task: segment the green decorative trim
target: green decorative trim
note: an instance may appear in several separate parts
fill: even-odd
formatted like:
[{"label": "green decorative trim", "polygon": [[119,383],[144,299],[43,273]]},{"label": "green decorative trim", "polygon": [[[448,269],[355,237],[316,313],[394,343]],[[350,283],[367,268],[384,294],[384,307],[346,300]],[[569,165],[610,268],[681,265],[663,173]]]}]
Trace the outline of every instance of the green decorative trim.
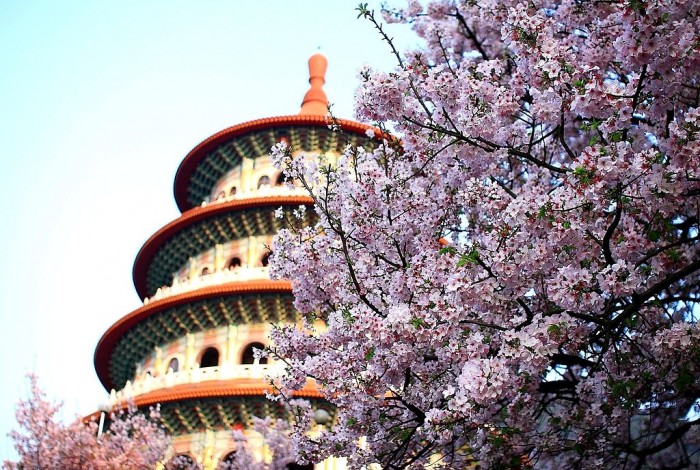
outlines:
[{"label": "green decorative trim", "polygon": [[[172,285],[172,275],[186,265],[189,258],[196,256],[210,249],[216,245],[248,237],[263,235],[273,235],[283,228],[288,227],[287,220],[294,220],[292,213],[296,206],[283,206],[284,218],[275,218],[274,211],[278,208],[269,206],[250,208],[228,213],[219,214],[185,227],[172,236],[157,252],[149,266],[146,279],[148,292],[152,295],[159,287]],[[308,225],[315,223],[317,217],[313,211],[307,210],[305,214],[303,224]]]},{"label": "green decorative trim", "polygon": [[116,389],[122,389],[128,380],[133,380],[136,372],[136,365],[152,354],[156,346],[164,347],[183,337],[188,333],[196,333],[236,324],[262,324],[290,322],[294,323],[301,320],[293,305],[293,297],[291,293],[269,293],[269,294],[227,295],[177,305],[159,312],[147,318],[136,325],[118,341],[110,358],[109,367],[110,377]]},{"label": "green decorative trim", "polygon": [[[201,399],[185,400],[160,405],[161,421],[168,434],[180,435],[198,432],[232,429],[238,424],[250,429],[253,425],[253,417],[263,418],[268,417],[289,421],[293,418],[282,401],[272,401],[262,396],[233,396]],[[309,399],[313,409],[323,408],[329,412],[332,424],[336,417],[336,410],[330,403],[322,399]]]},{"label": "green decorative trim", "polygon": [[319,152],[323,153],[327,152],[342,153],[347,145],[361,145],[368,149],[375,148],[378,142],[361,135],[345,132],[334,132],[325,127],[296,125],[262,130],[237,137],[221,145],[206,155],[192,174],[188,191],[188,202],[193,206],[199,206],[210,194],[216,183],[228,172],[241,164],[243,157],[253,159],[269,155],[271,148],[282,139],[285,138],[293,151]]}]

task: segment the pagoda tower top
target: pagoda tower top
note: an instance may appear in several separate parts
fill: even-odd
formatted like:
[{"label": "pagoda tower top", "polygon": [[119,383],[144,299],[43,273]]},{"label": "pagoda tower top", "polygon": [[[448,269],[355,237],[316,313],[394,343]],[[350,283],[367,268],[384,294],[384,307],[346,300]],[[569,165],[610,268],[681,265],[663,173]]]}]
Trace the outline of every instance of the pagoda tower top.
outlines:
[{"label": "pagoda tower top", "polygon": [[[342,153],[347,143],[368,145],[367,130],[372,129],[378,137],[381,131],[368,125],[343,119],[333,119],[333,123],[343,131],[343,139],[339,139],[329,127],[328,98],[323,89],[328,61],[322,53],[316,51],[308,60],[310,86],[303,98],[300,111],[296,114],[264,118],[246,122],[224,129],[204,140],[189,152],[180,165],[175,176],[174,191],[176,203],[182,214],[199,207],[204,213],[210,210],[201,205],[212,198],[211,187],[223,178],[226,173],[243,162],[269,156],[270,149],[282,139],[290,142],[295,152],[301,150],[308,152],[317,151]],[[146,286],[148,266],[158,247],[148,242],[137,257],[134,267],[134,277],[137,290],[142,298],[153,295]],[[238,195],[237,200],[243,199]]]},{"label": "pagoda tower top", "polygon": [[325,75],[327,68],[327,58],[322,54],[317,52],[311,56],[308,62],[309,72],[309,79],[310,87],[303,99],[299,115],[315,115],[326,116],[328,113],[328,99],[322,88],[325,82]]}]

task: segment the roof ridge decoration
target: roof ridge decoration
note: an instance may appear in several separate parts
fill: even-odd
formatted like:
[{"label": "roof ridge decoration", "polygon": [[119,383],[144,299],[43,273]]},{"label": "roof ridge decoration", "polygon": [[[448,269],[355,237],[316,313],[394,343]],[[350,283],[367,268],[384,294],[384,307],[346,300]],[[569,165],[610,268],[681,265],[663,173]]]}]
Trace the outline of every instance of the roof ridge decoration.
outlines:
[{"label": "roof ridge decoration", "polygon": [[325,82],[325,76],[328,61],[323,54],[317,52],[311,56],[308,62],[309,72],[309,79],[310,87],[304,96],[299,114],[302,115],[313,115],[328,116],[328,99],[322,87]]}]

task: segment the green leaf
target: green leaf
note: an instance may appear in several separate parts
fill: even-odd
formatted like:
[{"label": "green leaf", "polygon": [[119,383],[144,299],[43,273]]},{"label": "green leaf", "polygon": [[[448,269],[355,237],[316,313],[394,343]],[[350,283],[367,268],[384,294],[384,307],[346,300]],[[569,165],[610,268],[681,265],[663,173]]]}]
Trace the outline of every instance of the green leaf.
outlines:
[{"label": "green leaf", "polygon": [[660,164],[667,164],[668,162],[665,155],[663,153],[659,152],[657,152],[653,161],[653,163]]},{"label": "green leaf", "polygon": [[462,255],[460,259],[457,264],[457,268],[463,267],[464,266],[468,264],[473,264],[477,263],[478,259],[478,253],[476,249],[473,249],[467,254]]},{"label": "green leaf", "polygon": [[579,166],[574,169],[574,176],[583,184],[587,184],[591,183],[595,173],[593,169],[586,169],[585,167]]},{"label": "green leaf", "polygon": [[371,346],[367,351],[365,355],[365,359],[366,361],[370,361],[374,356],[375,352],[375,347],[373,346]]},{"label": "green leaf", "polygon": [[680,251],[674,248],[672,248],[666,251],[668,256],[671,261],[676,262],[680,260],[681,256]]},{"label": "green leaf", "polygon": [[547,333],[550,334],[558,336],[561,334],[561,329],[560,325],[556,324],[550,324],[547,329]]},{"label": "green leaf", "polygon": [[596,119],[593,119],[584,123],[582,126],[582,130],[588,131],[593,130],[597,130],[601,123],[602,122]]},{"label": "green leaf", "polygon": [[500,435],[499,434],[495,434],[492,438],[492,443],[494,447],[494,448],[498,449],[499,448],[505,443],[505,439]]},{"label": "green leaf", "polygon": [[351,313],[348,309],[344,309],[342,312],[343,318],[344,318],[346,322],[350,323],[350,324],[354,322],[355,320]]},{"label": "green leaf", "polygon": [[439,252],[440,255],[449,254],[454,254],[456,253],[456,249],[452,246],[445,246],[440,249]]},{"label": "green leaf", "polygon": [[629,6],[635,11],[641,13],[645,8],[645,2],[642,0],[630,0],[629,2]]},{"label": "green leaf", "polygon": [[360,17],[368,15],[369,12],[368,7],[368,3],[360,3],[355,9],[358,13],[357,19],[361,18]]}]

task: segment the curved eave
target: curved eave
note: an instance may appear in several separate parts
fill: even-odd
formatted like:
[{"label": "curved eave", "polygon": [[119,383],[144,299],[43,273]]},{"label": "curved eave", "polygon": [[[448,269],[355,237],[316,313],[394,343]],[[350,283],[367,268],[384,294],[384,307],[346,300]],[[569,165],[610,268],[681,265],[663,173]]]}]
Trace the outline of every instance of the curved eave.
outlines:
[{"label": "curved eave", "polygon": [[[247,379],[235,379],[233,380],[220,380],[178,385],[172,387],[156,390],[143,394],[134,397],[133,402],[138,407],[144,407],[159,404],[206,398],[215,398],[239,396],[265,396],[271,389],[270,385],[263,380]],[[309,382],[302,389],[294,393],[294,397],[313,398],[324,398],[322,394],[313,383]]]},{"label": "curved eave", "polygon": [[94,354],[94,363],[97,375],[104,387],[108,390],[115,388],[109,373],[109,361],[119,340],[131,329],[139,323],[164,310],[185,303],[225,295],[234,295],[264,293],[292,293],[292,287],[290,281],[272,280],[254,280],[256,281],[237,282],[215,285],[157,300],[135,310],[123,317],[111,326],[103,335],[99,341]]},{"label": "curved eave", "polygon": [[265,207],[275,209],[281,206],[313,205],[313,199],[307,196],[289,196],[281,196],[259,197],[212,204],[203,207],[199,207],[189,210],[173,221],[163,227],[147,240],[138,253],[132,271],[134,285],[141,300],[155,293],[148,290],[148,275],[151,265],[159,250],[171,240],[176,234],[197,223],[223,214]]},{"label": "curved eave", "polygon": [[[291,419],[289,411],[281,401],[271,402],[266,397],[266,393],[270,388],[269,384],[260,380],[239,379],[223,381],[219,380],[180,385],[156,390],[133,397],[131,401],[123,401],[113,404],[112,410],[124,409],[132,403],[143,411],[156,405],[160,406],[160,422],[170,435],[180,435],[212,430],[230,429],[240,425],[247,427],[254,426],[251,417],[270,417],[287,420]],[[314,409],[322,408],[335,416],[335,408],[324,399],[311,380],[301,390],[294,392],[292,396],[308,399]],[[100,410],[83,418],[83,422],[96,421],[100,418]]]},{"label": "curved eave", "polygon": [[292,126],[327,127],[331,124],[335,124],[343,131],[354,134],[364,136],[369,129],[373,130],[378,136],[382,133],[377,129],[371,126],[353,121],[341,119],[333,120],[325,116],[313,115],[289,115],[260,119],[239,124],[223,130],[206,139],[189,152],[180,165],[175,176],[174,195],[177,205],[181,212],[185,212],[195,206],[188,198],[188,191],[192,176],[200,163],[206,159],[207,155],[221,145],[238,137],[258,131]]},{"label": "curved eave", "polygon": [[[183,435],[203,432],[207,430],[217,430],[234,429],[241,426],[250,428],[254,426],[253,417],[268,417],[289,421],[293,418],[289,410],[282,401],[269,401],[265,395],[266,390],[270,389],[269,384],[247,380],[213,381],[182,385],[157,390],[134,397],[132,402],[143,412],[157,404],[160,409],[160,421],[169,435]],[[323,409],[329,413],[332,421],[336,415],[334,406],[323,398],[313,382],[307,382],[306,386],[292,395],[306,399],[311,403],[312,409]],[[125,401],[114,404],[113,410],[123,409],[130,405]],[[99,411],[84,418],[85,422],[99,419]]]}]

